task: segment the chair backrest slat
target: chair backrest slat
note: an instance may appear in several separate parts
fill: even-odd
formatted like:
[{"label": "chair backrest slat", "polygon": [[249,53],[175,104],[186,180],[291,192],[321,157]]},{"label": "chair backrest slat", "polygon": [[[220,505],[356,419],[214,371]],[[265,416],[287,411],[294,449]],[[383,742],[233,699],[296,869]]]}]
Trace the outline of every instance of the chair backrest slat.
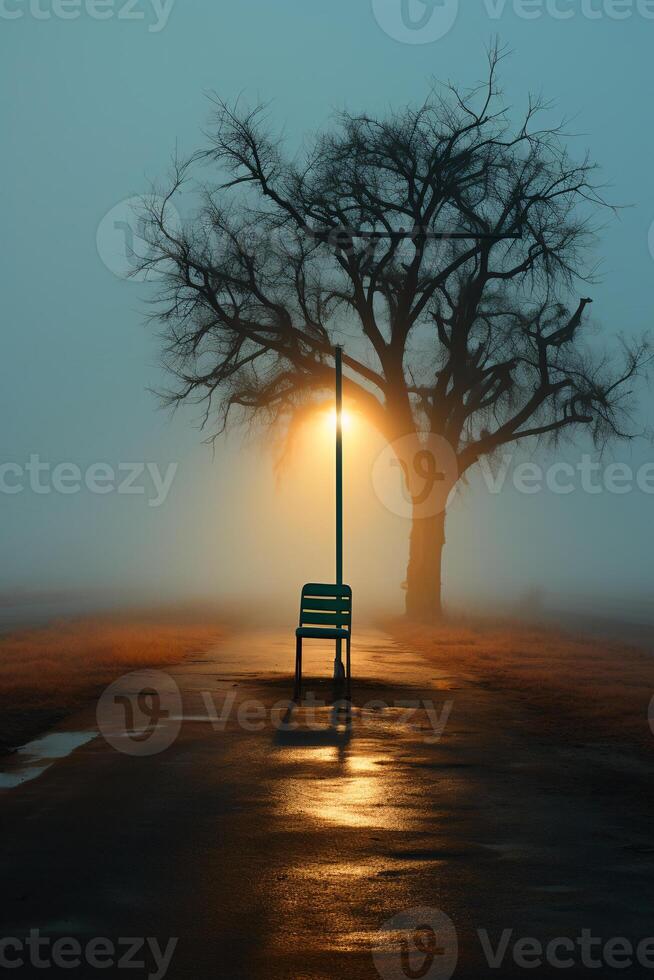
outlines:
[{"label": "chair backrest slat", "polygon": [[327,597],[347,596],[351,601],[352,591],[348,585],[338,585],[309,583],[304,586],[302,592],[303,596]]},{"label": "chair backrest slat", "polygon": [[335,626],[339,627],[348,625],[350,619],[349,612],[345,613],[325,613],[303,610],[302,615],[302,625],[308,624],[313,625]]},{"label": "chair backrest slat", "polygon": [[333,627],[351,629],[352,609],[352,589],[346,585],[333,585],[310,583],[303,587],[300,612],[300,626],[309,625],[328,628]]}]

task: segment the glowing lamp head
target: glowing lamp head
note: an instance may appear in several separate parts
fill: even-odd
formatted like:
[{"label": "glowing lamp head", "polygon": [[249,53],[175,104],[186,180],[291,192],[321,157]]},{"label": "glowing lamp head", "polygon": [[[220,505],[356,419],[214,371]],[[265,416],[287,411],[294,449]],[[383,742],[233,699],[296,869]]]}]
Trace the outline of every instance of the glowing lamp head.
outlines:
[{"label": "glowing lamp head", "polygon": [[[334,433],[337,429],[337,413],[336,408],[330,408],[325,413],[325,426],[328,432]],[[342,412],[342,429],[344,432],[349,431],[352,427],[353,423],[352,414],[347,410],[345,408]]]}]

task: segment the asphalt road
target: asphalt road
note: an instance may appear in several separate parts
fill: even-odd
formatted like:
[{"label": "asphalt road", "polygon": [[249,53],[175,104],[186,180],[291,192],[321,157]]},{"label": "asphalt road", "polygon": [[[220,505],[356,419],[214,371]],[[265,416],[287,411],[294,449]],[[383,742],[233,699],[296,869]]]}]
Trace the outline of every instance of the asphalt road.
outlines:
[{"label": "asphalt road", "polygon": [[[99,733],[95,705],[73,718],[55,737],[3,761],[0,795],[1,898],[0,973],[23,976],[218,978],[229,980],[309,980],[560,976],[652,976],[643,946],[639,963],[635,946],[654,933],[652,902],[654,837],[652,768],[608,746],[571,745],[535,737],[529,716],[519,702],[487,691],[476,679],[457,674],[455,649],[447,677],[379,632],[358,633],[353,649],[355,679],[352,711],[328,706],[332,651],[315,644],[306,664],[309,678],[303,708],[286,714],[293,660],[292,636],[259,631],[233,635],[220,647],[161,676],[125,680],[102,701]],[[622,936],[634,945],[633,966],[617,970],[621,947],[605,943]]]}]

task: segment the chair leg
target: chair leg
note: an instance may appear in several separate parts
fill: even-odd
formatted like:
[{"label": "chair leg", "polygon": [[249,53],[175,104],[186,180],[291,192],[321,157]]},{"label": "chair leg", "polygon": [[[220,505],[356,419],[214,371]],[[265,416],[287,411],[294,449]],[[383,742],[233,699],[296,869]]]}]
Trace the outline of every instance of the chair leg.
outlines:
[{"label": "chair leg", "polygon": [[334,678],[335,685],[341,685],[344,679],[345,673],[342,660],[342,640],[338,638],[335,642]]},{"label": "chair leg", "polygon": [[347,693],[349,699],[351,696],[351,640],[349,635],[347,640],[346,659],[346,667],[347,689]]},{"label": "chair leg", "polygon": [[295,677],[295,683],[294,700],[299,702],[301,698],[302,678],[302,637],[296,637],[296,654]]}]

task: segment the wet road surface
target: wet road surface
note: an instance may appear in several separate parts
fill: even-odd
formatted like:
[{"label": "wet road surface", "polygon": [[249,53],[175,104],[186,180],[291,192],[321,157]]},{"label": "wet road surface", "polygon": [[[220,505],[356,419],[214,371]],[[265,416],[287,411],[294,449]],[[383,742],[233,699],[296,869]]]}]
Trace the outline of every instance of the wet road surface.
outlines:
[{"label": "wet road surface", "polygon": [[[117,728],[111,746],[97,731],[95,707],[69,720],[67,737],[5,760],[0,788],[2,892],[2,936],[24,940],[32,928],[51,940],[74,936],[82,947],[101,936],[113,943],[116,963],[125,937],[155,937],[163,950],[172,937],[178,940],[166,975],[171,978],[334,980],[341,978],[561,976],[554,964],[528,969],[516,962],[513,943],[522,937],[577,939],[585,928],[604,940],[625,936],[636,942],[654,934],[651,897],[654,866],[651,769],[608,750],[535,739],[519,702],[490,693],[474,679],[457,674],[455,650],[449,676],[375,630],[359,633],[353,646],[353,707],[335,712],[329,704],[332,649],[317,643],[306,647],[307,689],[302,707],[287,714],[294,650],[289,634],[257,631],[232,636],[219,648],[169,671],[181,695],[154,718],[141,742]],[[30,954],[13,947],[5,955],[26,960],[11,976],[126,976],[126,968],[80,966],[60,970],[29,967]],[[577,945],[568,975],[654,976],[653,969],[584,968]],[[133,955],[132,976],[158,975],[148,946]],[[506,929],[512,931],[499,969],[489,967],[481,931],[492,954]],[[165,742],[175,734],[171,745],[152,755],[145,754],[150,737]],[[126,680],[120,718],[134,691]]]}]

